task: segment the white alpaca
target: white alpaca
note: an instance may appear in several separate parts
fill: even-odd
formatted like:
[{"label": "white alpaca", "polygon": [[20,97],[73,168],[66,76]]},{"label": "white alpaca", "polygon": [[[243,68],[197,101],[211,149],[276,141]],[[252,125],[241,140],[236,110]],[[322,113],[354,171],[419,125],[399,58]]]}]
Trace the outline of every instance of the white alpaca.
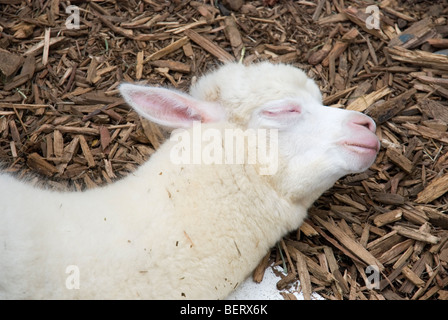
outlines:
[{"label": "white alpaca", "polygon": [[[191,88],[190,95],[167,89],[125,84],[119,87],[123,97],[140,114],[157,123],[175,128],[183,128],[193,135],[193,123],[200,120],[202,132],[222,133],[231,129],[238,136],[244,135],[247,129],[269,129],[268,142],[277,134],[274,152],[278,146],[278,169],[272,174],[260,174],[263,165],[259,162],[239,164],[174,164],[173,157],[179,150],[180,140],[166,141],[149,161],[127,177],[108,186],[83,192],[56,192],[38,189],[5,174],[0,174],[0,298],[112,299],[116,298],[171,299],[223,299],[249,276],[264,255],[284,235],[300,226],[310,205],[340,177],[367,169],[373,162],[379,148],[374,122],[363,114],[323,106],[318,86],[301,71],[291,66],[262,63],[254,65],[228,64],[203,77]],[[202,140],[201,147],[207,147],[211,141]],[[214,141],[224,147],[224,141]]]}]

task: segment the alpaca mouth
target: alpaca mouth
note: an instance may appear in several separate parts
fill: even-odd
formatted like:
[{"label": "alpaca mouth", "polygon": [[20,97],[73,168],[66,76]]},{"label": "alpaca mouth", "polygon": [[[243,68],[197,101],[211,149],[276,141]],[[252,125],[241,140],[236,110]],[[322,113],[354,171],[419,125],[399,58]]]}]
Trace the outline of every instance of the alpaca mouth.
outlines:
[{"label": "alpaca mouth", "polygon": [[379,150],[379,144],[377,141],[375,144],[371,143],[362,143],[346,142],[342,144],[348,149],[357,153],[362,154],[369,154],[374,153],[376,154]]}]

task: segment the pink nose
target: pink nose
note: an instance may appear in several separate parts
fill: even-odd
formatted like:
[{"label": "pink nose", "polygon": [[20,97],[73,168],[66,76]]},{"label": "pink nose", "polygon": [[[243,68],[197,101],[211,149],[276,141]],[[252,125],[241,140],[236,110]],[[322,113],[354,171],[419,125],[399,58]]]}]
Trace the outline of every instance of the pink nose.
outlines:
[{"label": "pink nose", "polygon": [[355,128],[364,127],[371,131],[371,132],[375,133],[376,129],[376,126],[374,121],[369,117],[362,114],[358,114],[354,116],[349,120],[348,125]]}]

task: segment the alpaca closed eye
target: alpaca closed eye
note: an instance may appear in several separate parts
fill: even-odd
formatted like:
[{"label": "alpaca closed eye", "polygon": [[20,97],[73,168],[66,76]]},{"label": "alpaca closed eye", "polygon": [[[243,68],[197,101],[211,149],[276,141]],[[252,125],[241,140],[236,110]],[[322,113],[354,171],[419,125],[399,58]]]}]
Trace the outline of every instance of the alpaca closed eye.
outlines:
[{"label": "alpaca closed eye", "polygon": [[293,114],[300,114],[301,112],[301,108],[298,106],[288,106],[282,107],[284,106],[280,107],[276,107],[271,109],[265,110],[262,111],[262,114],[266,116],[279,116]]}]

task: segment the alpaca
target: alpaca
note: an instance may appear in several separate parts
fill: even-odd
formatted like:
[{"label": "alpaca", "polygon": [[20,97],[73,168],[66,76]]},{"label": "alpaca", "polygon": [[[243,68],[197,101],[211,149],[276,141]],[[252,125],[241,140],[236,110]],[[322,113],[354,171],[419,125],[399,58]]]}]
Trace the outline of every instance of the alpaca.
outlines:
[{"label": "alpaca", "polygon": [[[127,177],[106,186],[81,192],[58,192],[36,188],[5,173],[0,174],[0,299],[224,299],[248,277],[268,250],[286,234],[298,228],[306,217],[307,210],[318,197],[344,175],[361,172],[371,166],[379,149],[373,120],[361,113],[323,106],[319,88],[304,72],[292,66],[265,62],[248,66],[235,63],[226,64],[199,79],[191,88],[189,94],[174,90],[125,83],[120,86],[121,95],[139,114],[156,123],[173,129],[172,135],[148,161]],[[240,143],[228,150],[229,142],[239,139]],[[189,146],[197,151],[183,154]],[[267,156],[260,156],[265,143]],[[231,158],[242,154],[242,162]],[[272,161],[278,162],[267,170]],[[251,132],[256,138],[249,139]]]}]

